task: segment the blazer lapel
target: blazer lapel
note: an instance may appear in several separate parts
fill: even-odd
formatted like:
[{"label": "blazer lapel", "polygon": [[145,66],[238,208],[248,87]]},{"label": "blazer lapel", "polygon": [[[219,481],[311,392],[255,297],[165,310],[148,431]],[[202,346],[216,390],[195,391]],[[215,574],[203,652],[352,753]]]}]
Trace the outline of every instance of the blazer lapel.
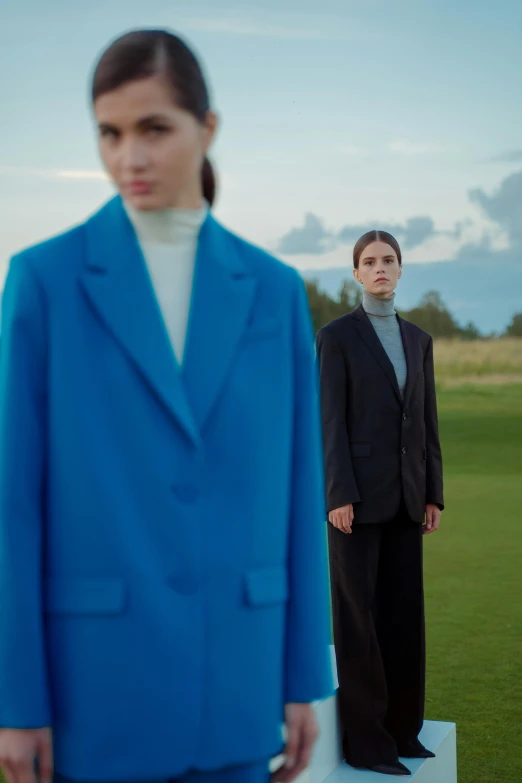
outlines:
[{"label": "blazer lapel", "polygon": [[160,310],[148,272],[132,226],[125,212],[120,198],[116,197],[86,223],[87,246],[86,263],[81,278],[81,283],[92,305],[107,328],[130,358],[153,392],[192,441],[199,442],[199,434],[183,388],[181,375]]},{"label": "blazer lapel", "polygon": [[202,228],[198,248],[186,345],[182,371],[184,382],[197,425],[201,430],[222,388],[240,339],[246,326],[251,309],[257,284],[256,278],[249,273],[238,253],[236,244],[225,229],[209,215]]},{"label": "blazer lapel", "polygon": [[402,406],[402,399],[396,376],[395,370],[384,349],[379,339],[371,322],[361,305],[352,314],[356,321],[359,333],[361,337],[380,365],[391,385],[399,401]]},{"label": "blazer lapel", "polygon": [[407,366],[407,379],[404,394],[404,409],[408,407],[417,376],[417,343],[414,332],[410,327],[409,323],[399,316],[398,318]]}]

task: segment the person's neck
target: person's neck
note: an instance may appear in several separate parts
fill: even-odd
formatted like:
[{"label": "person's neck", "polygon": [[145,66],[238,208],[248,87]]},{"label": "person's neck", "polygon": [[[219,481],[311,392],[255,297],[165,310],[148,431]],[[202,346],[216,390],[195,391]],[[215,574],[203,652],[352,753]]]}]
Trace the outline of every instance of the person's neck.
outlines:
[{"label": "person's neck", "polygon": [[378,296],[369,292],[365,289],[363,292],[363,298],[362,305],[364,310],[367,314],[382,317],[387,317],[396,315],[394,304],[395,304],[395,294],[393,291],[390,295],[382,296]]},{"label": "person's neck", "polygon": [[165,206],[164,210],[170,210],[174,209],[181,210],[198,210],[203,208],[207,203],[204,197],[200,191],[197,192],[180,195],[174,202]]},{"label": "person's neck", "polygon": [[206,201],[202,200],[198,208],[182,207],[170,207],[154,210],[138,210],[129,203],[124,201],[124,204],[127,214],[132,223],[140,242],[149,242],[161,244],[177,244],[195,238],[207,216],[209,207]]}]

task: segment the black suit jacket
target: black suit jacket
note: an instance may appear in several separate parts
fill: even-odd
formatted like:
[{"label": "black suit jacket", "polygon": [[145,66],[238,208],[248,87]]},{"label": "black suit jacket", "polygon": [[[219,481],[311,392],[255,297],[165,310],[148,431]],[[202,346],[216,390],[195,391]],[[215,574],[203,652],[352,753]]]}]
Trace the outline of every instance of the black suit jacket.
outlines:
[{"label": "black suit jacket", "polygon": [[402,400],[394,369],[366,313],[360,305],[356,310],[329,323],[320,330],[317,337],[317,353],[319,362],[328,511],[354,503],[354,522],[369,523],[383,522],[394,518],[403,496],[409,515],[415,521],[423,523],[426,503],[434,503],[443,509],[443,487],[441,451],[439,439],[433,361],[433,342],[432,337],[410,322],[398,317],[407,363],[407,383]]}]

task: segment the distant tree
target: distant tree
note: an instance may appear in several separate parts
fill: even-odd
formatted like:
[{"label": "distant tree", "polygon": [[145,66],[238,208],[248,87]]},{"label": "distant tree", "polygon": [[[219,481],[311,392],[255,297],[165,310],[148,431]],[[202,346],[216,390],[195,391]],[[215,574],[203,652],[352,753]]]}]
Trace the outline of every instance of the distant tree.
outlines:
[{"label": "distant tree", "polygon": [[326,323],[331,319],[330,314],[335,303],[326,292],[320,290],[317,279],[306,280],[306,285],[314,331],[317,332]]},{"label": "distant tree", "polygon": [[362,303],[362,286],[358,285],[354,280],[345,280],[341,285],[339,293],[339,303],[344,312],[351,312]]},{"label": "distant tree", "polygon": [[466,324],[466,326],[460,330],[460,337],[465,340],[473,340],[482,339],[484,336],[475,325],[471,321]]},{"label": "distant tree", "polygon": [[[471,334],[475,328],[470,324],[463,330],[458,324],[450,312],[445,305],[439,293],[433,290],[425,293],[416,307],[408,311],[401,311],[401,315],[406,319],[417,325],[432,336],[438,338],[464,337]],[[478,334],[477,329],[474,333]]]},{"label": "distant tree", "polygon": [[343,281],[336,299],[332,297],[327,293],[320,289],[317,279],[313,279],[305,281],[308,294],[310,309],[314,328],[316,332],[327,323],[353,310],[362,301],[362,292],[354,281]]},{"label": "distant tree", "polygon": [[[400,315],[417,325],[435,338],[449,338],[456,337],[469,340],[478,339],[483,337],[475,325],[470,322],[463,328],[459,325],[444,303],[439,292],[431,290],[424,294],[417,306],[409,311],[401,310]],[[319,288],[318,279],[313,279],[306,282],[313,323],[316,332],[327,323],[355,309],[362,302],[362,288],[352,280],[344,280],[335,299]],[[522,314],[513,318],[513,325],[518,318],[516,327],[508,327],[522,330]],[[520,330],[515,333],[520,335]]]},{"label": "distant tree", "polygon": [[522,337],[522,312],[514,315],[511,322],[507,328],[505,332],[505,336],[512,337]]}]

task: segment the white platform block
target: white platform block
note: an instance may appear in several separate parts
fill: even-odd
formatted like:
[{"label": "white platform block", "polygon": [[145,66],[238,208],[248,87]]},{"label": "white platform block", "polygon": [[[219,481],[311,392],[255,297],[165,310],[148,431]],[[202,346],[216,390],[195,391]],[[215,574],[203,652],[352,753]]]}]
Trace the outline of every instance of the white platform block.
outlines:
[{"label": "white platform block", "polygon": [[337,697],[333,696],[314,705],[319,732],[319,736],[312,756],[310,768],[310,783],[321,783],[326,780],[331,773],[336,770],[342,761],[342,756],[337,714]]},{"label": "white platform block", "polygon": [[[353,769],[342,760],[337,711],[337,696],[333,695],[327,699],[313,704],[319,729],[319,738],[316,744],[309,768],[297,779],[296,783],[380,783],[397,778],[367,771]],[[411,770],[412,776],[404,779],[420,783],[457,783],[456,727],[454,723],[426,721],[420,736],[421,742],[436,754],[436,758],[424,760],[414,759],[402,759],[403,763]],[[336,689],[338,686],[334,653],[332,647],[332,662]],[[278,758],[273,765],[278,767],[282,758]]]},{"label": "white platform block", "polygon": [[[436,722],[427,721],[420,735],[421,742],[436,754],[436,758],[424,760],[414,759],[400,759],[411,770],[412,775],[403,779],[419,783],[457,783],[456,740],[456,728],[454,723]],[[383,783],[387,780],[397,780],[396,776],[389,776],[362,770],[356,770],[343,762],[321,783]]]},{"label": "white platform block", "polygon": [[[342,760],[338,730],[338,724],[336,710],[336,695],[327,699],[314,703],[314,709],[319,730],[319,737],[316,743],[309,768],[296,779],[295,783],[323,783],[333,771],[338,768]],[[281,765],[284,760],[284,756],[278,756],[271,764],[272,771]]]}]

